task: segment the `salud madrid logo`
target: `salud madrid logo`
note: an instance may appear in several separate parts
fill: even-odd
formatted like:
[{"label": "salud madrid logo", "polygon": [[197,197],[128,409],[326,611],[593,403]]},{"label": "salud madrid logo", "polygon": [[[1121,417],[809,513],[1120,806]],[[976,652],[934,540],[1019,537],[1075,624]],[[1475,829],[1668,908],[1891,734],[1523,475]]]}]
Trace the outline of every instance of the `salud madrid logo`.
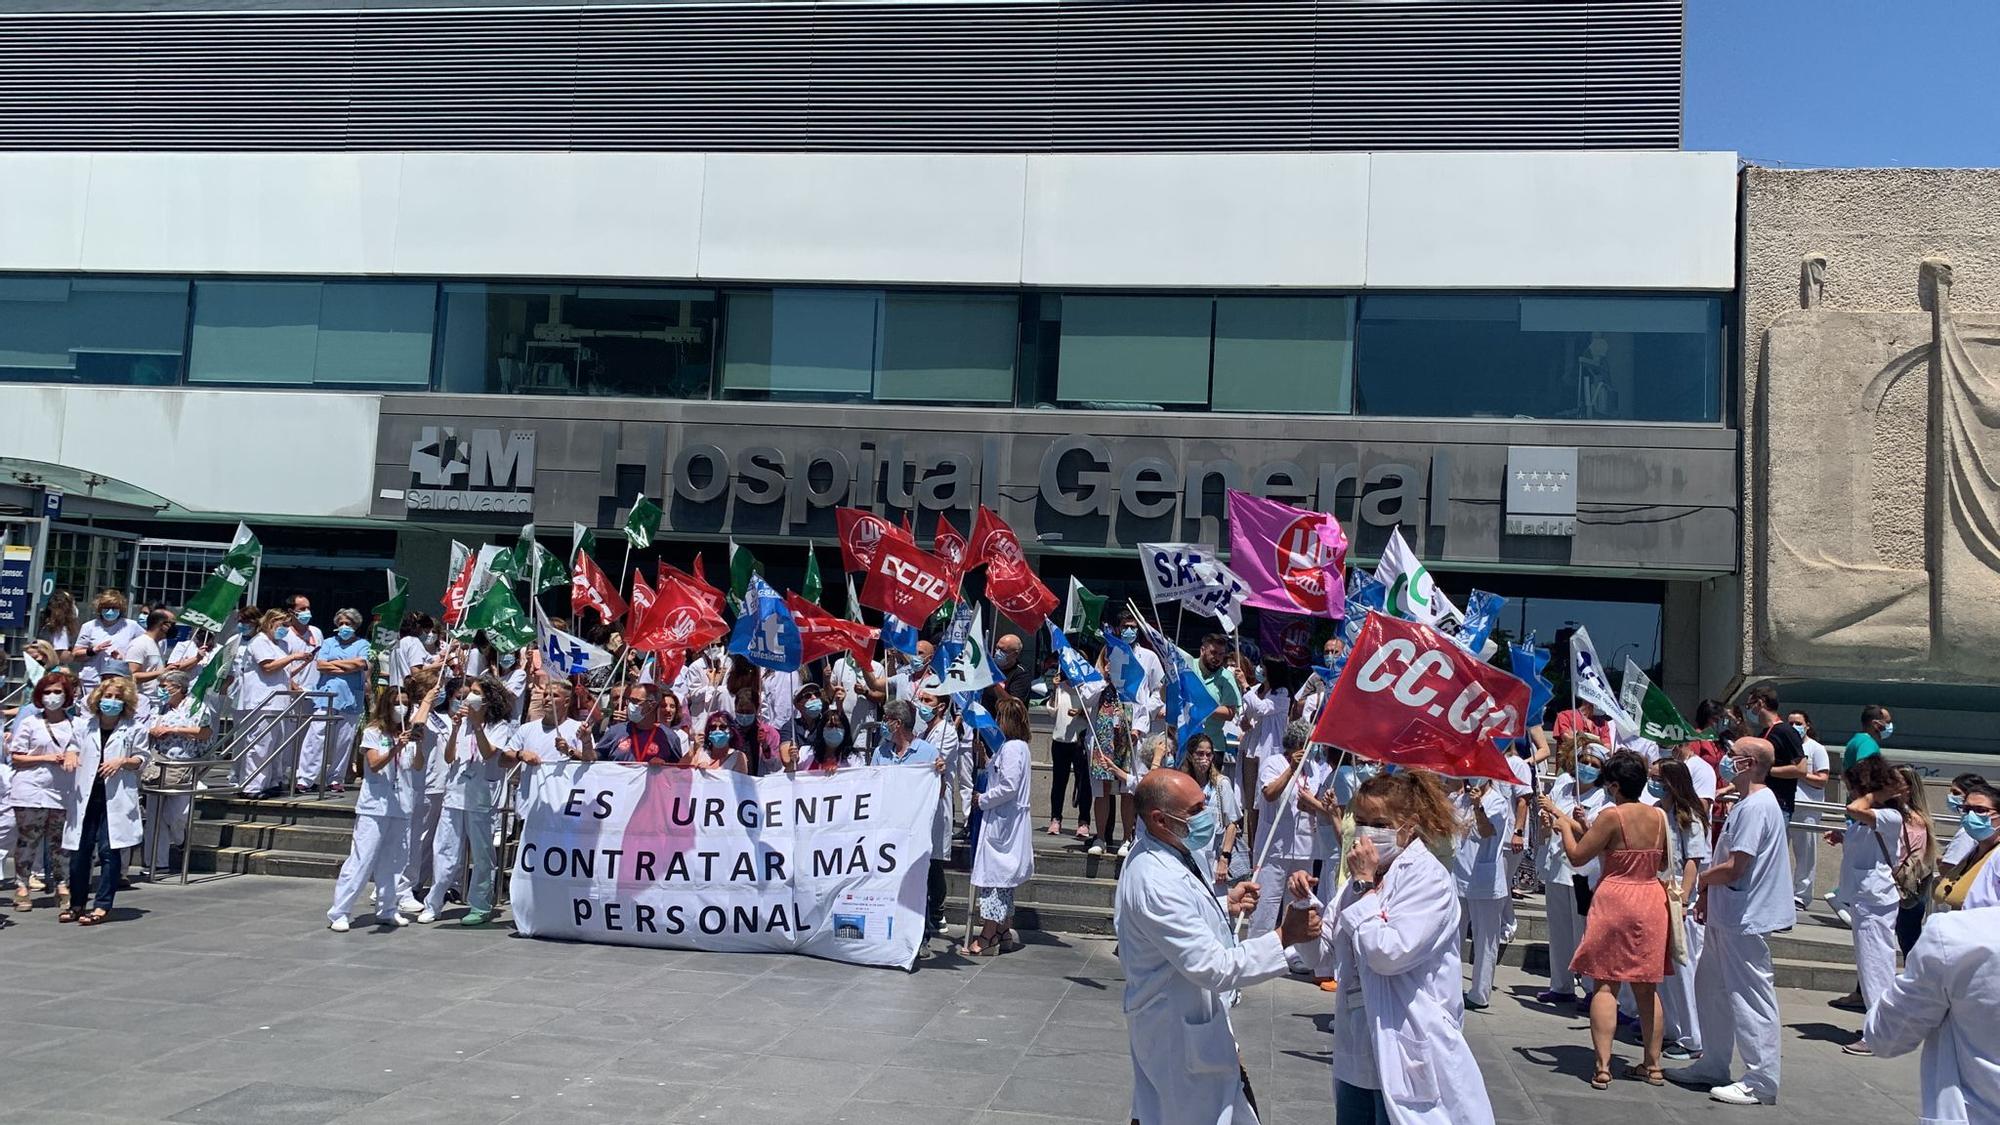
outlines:
[{"label": "salud madrid logo", "polygon": [[529,430],[502,431],[494,427],[462,430],[455,426],[424,426],[411,446],[409,459],[410,483],[404,494],[406,512],[491,512],[533,514],[536,431]]}]

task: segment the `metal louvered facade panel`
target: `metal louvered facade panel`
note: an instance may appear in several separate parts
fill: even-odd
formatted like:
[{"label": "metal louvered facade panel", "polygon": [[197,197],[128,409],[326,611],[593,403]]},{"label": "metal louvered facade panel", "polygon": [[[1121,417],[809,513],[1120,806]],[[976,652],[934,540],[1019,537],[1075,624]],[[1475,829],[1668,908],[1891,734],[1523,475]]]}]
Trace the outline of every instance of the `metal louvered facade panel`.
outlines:
[{"label": "metal louvered facade panel", "polygon": [[0,16],[0,150],[1138,151],[1678,148],[1684,11],[1674,0],[1003,0],[954,3],[785,3],[505,8],[68,12]]}]

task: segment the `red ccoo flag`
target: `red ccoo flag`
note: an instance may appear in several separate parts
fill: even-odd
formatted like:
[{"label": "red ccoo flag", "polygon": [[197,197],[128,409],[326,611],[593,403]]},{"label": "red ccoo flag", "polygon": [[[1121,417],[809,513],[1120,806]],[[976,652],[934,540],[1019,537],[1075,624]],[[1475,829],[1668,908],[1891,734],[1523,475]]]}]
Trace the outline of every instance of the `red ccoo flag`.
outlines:
[{"label": "red ccoo flag", "polygon": [[1047,617],[1058,605],[1058,600],[1027,564],[1002,557],[993,559],[988,563],[986,592],[998,610],[1022,628],[1032,631],[1041,627]]},{"label": "red ccoo flag", "polygon": [[627,606],[615,587],[587,554],[578,551],[572,566],[572,608],[579,613],[586,608],[593,609],[606,624],[615,621],[625,614]]},{"label": "red ccoo flag", "polygon": [[1494,738],[1520,737],[1531,691],[1526,683],[1483,662],[1432,627],[1369,612],[1314,730],[1313,741],[1337,746],[1364,757],[1404,767],[1429,769],[1452,776],[1490,778],[1511,784],[1516,780]]},{"label": "red ccoo flag", "polygon": [[867,574],[860,595],[861,604],[895,616],[905,622],[923,622],[930,616],[950,593],[946,564],[898,535],[882,539],[878,544],[873,564]]},{"label": "red ccoo flag", "polygon": [[910,537],[883,517],[867,510],[848,507],[836,508],[838,534],[844,569],[851,572],[865,572],[873,568],[879,543],[886,539],[899,538],[910,541]]},{"label": "red ccoo flag", "polygon": [[839,619],[795,593],[787,593],[786,602],[794,617],[802,643],[801,662],[806,663],[828,656],[844,652],[852,654],[856,660],[865,663],[871,659],[878,635],[877,630],[860,623]]},{"label": "red ccoo flag", "polygon": [[995,513],[981,504],[977,511],[970,540],[966,549],[964,567],[968,569],[1001,560],[1025,564],[1025,556],[1018,538],[1012,529]]}]

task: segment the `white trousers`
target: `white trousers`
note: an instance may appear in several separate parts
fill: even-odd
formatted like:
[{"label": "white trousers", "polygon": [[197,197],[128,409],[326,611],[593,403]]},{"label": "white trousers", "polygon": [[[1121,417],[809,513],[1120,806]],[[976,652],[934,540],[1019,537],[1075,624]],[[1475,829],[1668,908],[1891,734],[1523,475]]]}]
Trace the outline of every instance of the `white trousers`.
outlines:
[{"label": "white trousers", "polygon": [[[19,857],[14,856],[18,842],[18,831],[14,811],[11,806],[0,805],[0,888],[16,884]],[[8,866],[10,857],[14,858],[14,867]],[[19,878],[19,883],[25,884],[26,878]]]},{"label": "white trousers", "polygon": [[1860,993],[1864,1002],[1871,1010],[1876,1002],[1887,994],[1895,979],[1898,948],[1895,935],[1895,923],[1898,912],[1896,904],[1881,906],[1866,902],[1848,902],[1852,920],[1852,934]]},{"label": "white trousers", "polygon": [[269,716],[283,711],[290,701],[288,695],[275,698],[267,709],[242,712],[239,720],[243,725],[264,731],[237,761],[232,771],[233,777],[245,793],[263,793],[277,790],[288,773],[283,764],[292,752],[282,749],[291,739],[296,728],[296,720],[289,718],[273,720]]},{"label": "white trousers", "polygon": [[192,795],[156,795],[147,797],[148,812],[144,822],[145,828],[146,852],[145,865],[149,872],[163,872],[170,864],[170,850],[172,846],[185,844],[192,799]]},{"label": "white trousers", "polygon": [[1817,861],[1818,845],[1823,830],[1788,829],[1795,901],[1812,903]]},{"label": "white trousers", "polygon": [[1469,922],[1472,945],[1472,981],[1465,998],[1472,1003],[1484,1005],[1490,1002],[1490,996],[1501,939],[1504,909],[1509,899],[1469,899],[1461,897],[1461,910]]},{"label": "white trousers", "polygon": [[972,750],[962,747],[948,764],[948,771],[951,775],[950,792],[956,796],[957,822],[962,824],[969,822],[973,807],[974,785],[974,754]]},{"label": "white trousers", "polygon": [[414,897],[417,889],[428,885],[431,881],[434,843],[443,803],[443,794],[420,791],[417,795],[416,806],[407,826],[408,837],[405,844],[405,863],[398,885],[399,896]]},{"label": "white trousers", "polygon": [[341,784],[345,783],[362,718],[361,714],[331,713],[313,718],[307,728],[300,751],[296,779],[299,786]]},{"label": "white trousers", "polygon": [[1705,941],[1705,927],[1696,923],[1690,913],[1683,920],[1689,955],[1689,964],[1675,964],[1674,973],[1663,980],[1659,986],[1659,995],[1664,1018],[1663,1043],[1670,1046],[1677,1045],[1693,1053],[1700,1053],[1704,1050],[1696,997],[1696,975]]},{"label": "white trousers", "polygon": [[342,865],[328,917],[330,921],[351,916],[370,882],[374,885],[377,917],[393,914],[399,901],[398,874],[403,869],[409,832],[407,821],[371,815],[356,817],[350,854]]},{"label": "white trousers", "polygon": [[1696,973],[1697,1014],[1706,1047],[1703,1061],[1694,1069],[1722,1084],[1731,1081],[1732,1051],[1741,1056],[1746,1071],[1740,1081],[1768,1102],[1778,1098],[1780,1067],[1779,1009],[1767,935],[1737,933],[1709,925]]},{"label": "white trousers", "polygon": [[435,914],[444,908],[448,891],[457,885],[470,856],[470,879],[464,898],[471,910],[490,914],[493,906],[494,847],[495,811],[490,804],[477,806],[468,800],[468,809],[442,809],[436,829],[432,865],[433,879],[424,905]]},{"label": "white trousers", "polygon": [[1263,865],[1256,870],[1255,877],[1259,892],[1258,902],[1251,916],[1248,937],[1255,937],[1275,930],[1281,915],[1280,910],[1289,899],[1286,884],[1292,873],[1301,871],[1310,872],[1312,864],[1311,859],[1292,859],[1267,856]]},{"label": "white trousers", "polygon": [[1503,861],[1507,869],[1507,895],[1503,900],[1501,944],[1511,944],[1517,935],[1518,925],[1512,891],[1518,882],[1522,867],[1529,862],[1530,852],[1524,847],[1521,851],[1503,851]]},{"label": "white trousers", "polygon": [[1574,886],[1566,881],[1547,882],[1545,899],[1548,927],[1549,991],[1574,994],[1577,980],[1569,965],[1575,954],[1584,920],[1577,914]]}]

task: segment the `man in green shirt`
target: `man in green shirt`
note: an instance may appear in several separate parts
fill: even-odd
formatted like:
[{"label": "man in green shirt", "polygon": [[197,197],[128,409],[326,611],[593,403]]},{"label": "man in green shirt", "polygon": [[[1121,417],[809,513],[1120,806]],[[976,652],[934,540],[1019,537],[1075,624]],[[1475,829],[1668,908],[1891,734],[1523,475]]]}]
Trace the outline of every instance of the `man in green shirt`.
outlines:
[{"label": "man in green shirt", "polygon": [[1867,757],[1881,752],[1881,741],[1893,734],[1894,725],[1892,713],[1883,706],[1870,704],[1862,709],[1860,730],[1846,743],[1843,769]]},{"label": "man in green shirt", "polygon": [[1204,686],[1217,702],[1216,710],[1207,717],[1203,728],[1221,757],[1225,751],[1224,723],[1235,717],[1242,704],[1242,690],[1228,636],[1220,633],[1211,633],[1202,640],[1199,654],[1197,673]]}]

